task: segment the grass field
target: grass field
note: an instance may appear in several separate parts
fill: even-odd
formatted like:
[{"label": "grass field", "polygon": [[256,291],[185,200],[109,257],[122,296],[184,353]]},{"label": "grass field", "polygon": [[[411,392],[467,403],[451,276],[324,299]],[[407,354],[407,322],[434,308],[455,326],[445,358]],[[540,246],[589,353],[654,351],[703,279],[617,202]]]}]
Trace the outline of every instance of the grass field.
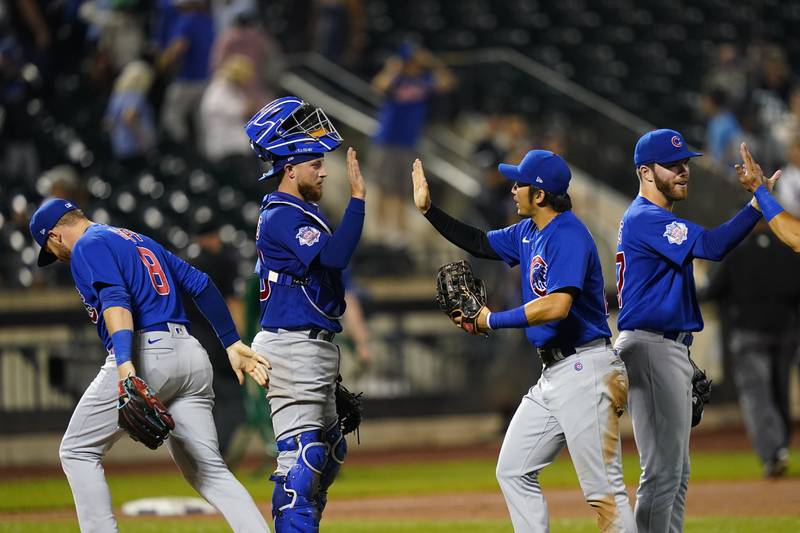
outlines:
[{"label": "grass field", "polygon": [[[348,465],[331,491],[331,500],[429,495],[434,500],[439,493],[500,493],[494,478],[494,460],[489,458],[417,463],[412,464]],[[72,500],[66,480],[61,476],[52,478],[3,479],[0,488],[0,532],[50,533],[78,531],[71,514]],[[511,532],[510,522],[506,519],[465,521],[421,520],[411,517],[392,521],[339,519],[323,521],[322,531],[329,533],[378,533]],[[109,478],[115,505],[134,499],[161,496],[195,496],[194,492],[177,473],[167,470],[150,473],[112,473]],[[761,474],[759,465],[751,452],[698,452],[692,455],[692,483],[759,480]],[[790,516],[715,517],[688,517],[686,532],[800,532],[800,504]],[[194,519],[163,519],[121,518],[120,531],[137,533],[188,532],[206,533],[229,531],[223,520],[214,517]],[[569,461],[562,458],[546,469],[541,478],[545,491],[562,488],[579,490],[575,474]],[[272,486],[264,477],[257,478],[248,472],[238,472],[239,478],[258,502],[265,504],[270,499]],[[593,521],[580,519],[554,519],[552,531],[576,532],[596,531]],[[638,467],[636,456],[626,455],[624,466],[627,486],[635,486]],[[800,471],[793,469],[789,477],[800,477]],[[800,455],[800,450],[794,450],[795,456]],[[41,520],[36,515],[43,512]]]}]

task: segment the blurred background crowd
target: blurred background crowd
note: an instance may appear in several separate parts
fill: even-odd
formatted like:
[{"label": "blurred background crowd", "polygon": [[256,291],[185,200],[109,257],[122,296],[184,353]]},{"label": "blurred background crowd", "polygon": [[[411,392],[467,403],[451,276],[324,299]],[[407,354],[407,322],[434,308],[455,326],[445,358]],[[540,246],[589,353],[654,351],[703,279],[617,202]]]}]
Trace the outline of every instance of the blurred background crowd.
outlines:
[{"label": "blurred background crowd", "polygon": [[[66,268],[36,269],[37,250],[27,230],[28,218],[43,199],[53,196],[74,199],[93,220],[141,230],[208,271],[223,291],[243,327],[252,326],[254,235],[260,200],[275,185],[256,181],[265,169],[250,150],[242,125],[273,97],[294,93],[324,108],[346,140],[358,149],[369,187],[368,222],[352,275],[351,372],[372,397],[373,415],[409,415],[433,404],[441,414],[510,409],[536,378],[538,363],[520,334],[502,335],[481,344],[451,332],[433,307],[431,273],[457,253],[420,222],[411,207],[410,164],[420,156],[432,178],[434,201],[479,227],[496,228],[516,221],[507,181],[496,171],[499,161],[517,162],[531,146],[563,153],[577,176],[571,190],[579,216],[587,220],[601,248],[610,305],[615,306],[613,255],[619,216],[638,190],[631,158],[636,138],[651,127],[676,128],[705,153],[693,171],[692,196],[680,214],[710,225],[718,222],[745,199],[734,183],[739,142],[746,141],[765,170],[784,169],[776,193],[787,210],[800,217],[800,13],[800,2],[781,0],[711,0],[659,2],[651,0],[405,0],[0,0],[0,330],[12,331],[31,326],[64,325],[66,338],[4,341],[0,361],[0,419],[9,420],[22,408],[65,412],[101,358],[83,323],[79,302],[56,297],[72,289]],[[760,292],[738,300],[730,295],[753,283],[736,268],[731,275],[700,267],[700,285],[713,281],[708,299],[726,302],[717,321],[712,310],[705,359],[721,386],[720,404],[735,398],[728,332],[738,328],[736,309],[759,298]],[[763,317],[779,314],[781,343],[766,356],[779,352],[786,368],[796,368],[798,292],[791,288],[798,264],[788,256],[774,260],[787,267],[754,272],[779,288],[763,308]],[[505,307],[518,300],[518,281],[502,267],[477,260],[493,306]],[[331,155],[325,202],[337,214],[345,191],[341,155]],[[28,365],[54,392],[14,393],[5,381],[26,374]],[[63,353],[64,339],[86,349],[83,375],[74,355]],[[787,411],[790,398],[787,370],[780,401]],[[500,391],[488,385],[499,379],[517,383]],[[9,433],[32,429],[3,423]],[[237,398],[238,419],[248,419]],[[753,255],[768,246],[756,240]]]}]

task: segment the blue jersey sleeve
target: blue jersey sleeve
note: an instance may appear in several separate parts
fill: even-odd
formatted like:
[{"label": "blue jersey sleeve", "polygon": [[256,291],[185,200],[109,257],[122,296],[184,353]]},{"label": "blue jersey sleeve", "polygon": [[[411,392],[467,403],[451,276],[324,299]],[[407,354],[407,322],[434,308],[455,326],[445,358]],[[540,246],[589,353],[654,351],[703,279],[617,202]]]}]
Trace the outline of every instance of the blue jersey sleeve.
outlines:
[{"label": "blue jersey sleeve", "polygon": [[106,285],[125,286],[125,281],[120,271],[116,256],[109,245],[104,240],[97,238],[80,239],[73,250],[71,260],[76,261],[84,277],[93,287],[97,291]]},{"label": "blue jersey sleeve", "polygon": [[515,266],[519,264],[520,260],[520,254],[519,223],[505,228],[489,231],[487,237],[492,248],[502,260],[511,266]]},{"label": "blue jersey sleeve", "polygon": [[184,292],[194,298],[201,294],[206,288],[209,282],[209,278],[207,274],[199,270],[180,258],[165,249],[162,248],[162,253],[168,264],[169,270]]},{"label": "blue jersey sleeve", "polygon": [[677,266],[681,266],[692,257],[692,250],[695,242],[706,230],[702,227],[692,222],[675,216],[664,210],[649,209],[631,221],[627,228],[630,235],[646,249],[664,257]]},{"label": "blue jersey sleeve", "polygon": [[549,294],[568,287],[573,287],[583,291],[589,261],[592,251],[586,236],[577,231],[562,232],[557,240],[551,240],[548,247],[547,255],[549,259],[549,264],[545,265],[547,282],[547,293]]}]

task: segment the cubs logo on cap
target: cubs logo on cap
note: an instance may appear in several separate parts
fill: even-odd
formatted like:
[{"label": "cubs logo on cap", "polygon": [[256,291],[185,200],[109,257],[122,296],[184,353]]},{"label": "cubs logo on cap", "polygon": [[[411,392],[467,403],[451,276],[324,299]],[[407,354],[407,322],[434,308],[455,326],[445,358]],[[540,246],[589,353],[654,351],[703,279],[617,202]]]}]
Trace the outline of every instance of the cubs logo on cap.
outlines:
[{"label": "cubs logo on cap", "polygon": [[677,131],[669,129],[657,129],[649,132],[643,135],[637,142],[634,153],[634,162],[637,167],[643,165],[655,163],[666,164],[703,155],[701,153],[692,151],[688,149],[682,135]]},{"label": "cubs logo on cap", "polygon": [[59,198],[54,198],[42,204],[34,213],[31,219],[29,228],[34,239],[41,248],[37,262],[38,266],[45,266],[57,260],[56,256],[46,251],[45,245],[48,237],[49,232],[65,214],[78,208],[72,202]]}]

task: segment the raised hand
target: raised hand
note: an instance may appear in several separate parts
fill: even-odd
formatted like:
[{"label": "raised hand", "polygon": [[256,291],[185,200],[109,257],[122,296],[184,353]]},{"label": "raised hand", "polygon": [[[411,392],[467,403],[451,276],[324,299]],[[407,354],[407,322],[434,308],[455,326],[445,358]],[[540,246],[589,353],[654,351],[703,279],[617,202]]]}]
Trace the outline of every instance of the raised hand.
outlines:
[{"label": "raised hand", "polygon": [[777,170],[770,178],[766,179],[760,166],[753,158],[746,144],[742,143],[740,146],[740,153],[743,163],[735,165],[735,169],[739,178],[740,184],[748,191],[752,193],[762,184],[766,185],[768,190],[771,191],[781,175],[781,171]]},{"label": "raised hand", "polygon": [[236,375],[240,385],[244,383],[244,371],[248,374],[261,386],[266,387],[269,382],[267,371],[271,369],[271,366],[267,359],[253,351],[250,347],[239,340],[226,349],[231,367]]},{"label": "raised hand", "polygon": [[347,153],[347,175],[351,191],[351,196],[355,198],[365,199],[366,191],[365,182],[360,170],[360,166],[358,162],[356,150],[349,146]]},{"label": "raised hand", "polygon": [[431,201],[428,184],[426,180],[422,163],[418,158],[413,162],[412,171],[413,193],[414,202],[417,208],[424,214],[430,209]]}]

